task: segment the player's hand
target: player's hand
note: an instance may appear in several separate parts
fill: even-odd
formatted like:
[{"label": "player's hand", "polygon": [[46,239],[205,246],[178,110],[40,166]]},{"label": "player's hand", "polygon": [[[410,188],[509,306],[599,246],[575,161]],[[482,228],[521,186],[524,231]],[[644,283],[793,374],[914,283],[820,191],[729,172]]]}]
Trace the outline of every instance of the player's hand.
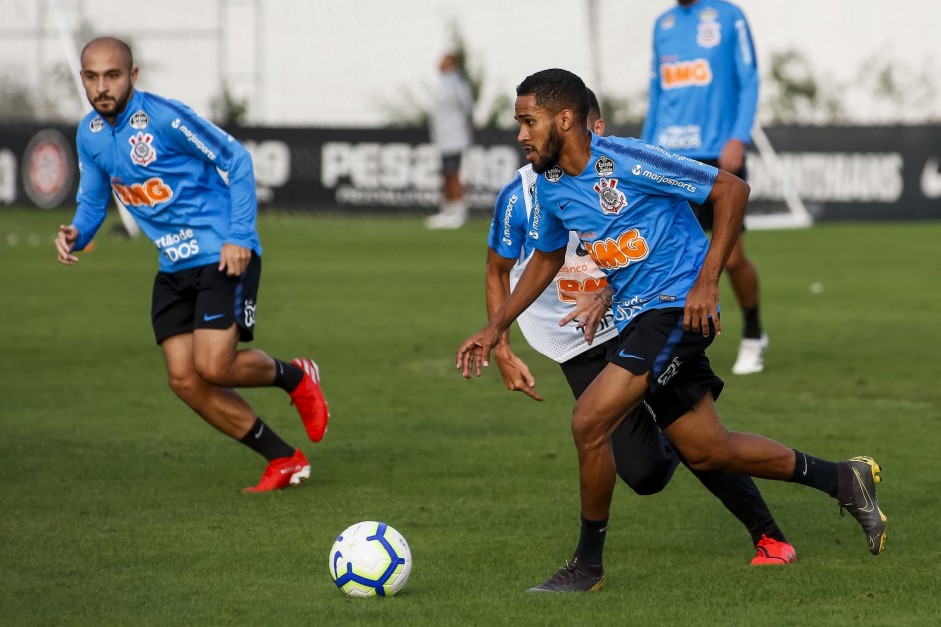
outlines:
[{"label": "player's hand", "polygon": [[718,167],[721,169],[733,174],[739,172],[744,164],[745,155],[746,149],[744,143],[736,139],[730,139],[724,146],[718,158]]},{"label": "player's hand", "polygon": [[512,352],[508,345],[503,345],[495,348],[493,352],[494,357],[503,377],[505,385],[509,391],[520,391],[537,401],[544,401],[534,390],[536,383],[534,378],[526,364]]},{"label": "player's hand", "polygon": [[711,319],[715,327],[716,336],[721,334],[721,328],[718,311],[719,293],[718,284],[710,281],[700,281],[698,278],[687,295],[684,310],[684,330],[698,332],[707,338],[710,334],[709,319]]},{"label": "player's hand", "polygon": [[586,343],[591,345],[599,325],[610,307],[613,292],[610,287],[606,286],[597,290],[588,292],[561,290],[562,295],[575,300],[575,307],[570,313],[560,320],[560,326],[564,326],[573,320],[577,320],[577,328],[582,329]]},{"label": "player's hand", "polygon": [[225,271],[228,276],[240,276],[245,270],[251,258],[252,253],[251,249],[234,244],[226,243],[221,247],[220,256],[219,271]]},{"label": "player's hand", "polygon": [[59,230],[54,242],[57,250],[57,258],[59,262],[68,265],[73,265],[78,262],[78,258],[71,253],[79,236],[79,232],[77,228],[72,225],[60,225]]},{"label": "player's hand", "polygon": [[458,349],[456,357],[457,368],[462,370],[462,377],[470,379],[474,372],[478,378],[481,374],[481,366],[488,367],[491,350],[498,343],[501,333],[489,325],[468,338]]}]

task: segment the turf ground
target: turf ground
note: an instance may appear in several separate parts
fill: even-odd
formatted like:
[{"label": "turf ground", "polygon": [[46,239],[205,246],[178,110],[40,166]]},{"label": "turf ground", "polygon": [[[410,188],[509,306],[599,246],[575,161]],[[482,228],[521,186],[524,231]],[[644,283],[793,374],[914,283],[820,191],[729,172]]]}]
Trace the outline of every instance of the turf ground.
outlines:
[{"label": "turf ground", "polygon": [[[265,421],[312,458],[312,479],[297,489],[252,497],[238,492],[260,476],[263,460],[210,429],[171,395],[149,325],[149,295],[157,255],[147,242],[98,237],[97,248],[72,269],[56,264],[51,237],[69,213],[0,209],[0,308],[4,323],[0,378],[0,625],[226,624],[259,625],[591,624],[676,625],[923,625],[941,623],[939,476],[936,448],[941,440],[941,323],[941,223],[828,225],[808,230],[748,233],[747,248],[761,269],[765,323],[772,340],[765,373],[742,378],[729,376],[741,324],[724,281],[724,334],[709,351],[716,368],[729,382],[718,407],[729,428],[762,433],[821,457],[873,455],[884,467],[879,499],[890,520],[886,553],[872,558],[859,527],[826,496],[796,485],[758,482],[780,524],[798,550],[799,562],[784,568],[750,568],[753,551],[744,530],[682,468],[662,495],[641,498],[618,486],[606,548],[607,588],[597,595],[533,596],[524,591],[553,572],[572,553],[578,534],[577,464],[567,422],[572,400],[557,366],[529,351],[516,333],[514,346],[534,370],[544,404],[505,391],[495,366],[480,380],[465,382],[454,368],[455,347],[484,322],[483,277],[486,224],[474,223],[457,232],[426,232],[417,220],[386,221],[263,215],[259,225],[266,251],[255,345],[283,359],[306,354],[319,360],[333,416],[325,441],[312,446],[282,391],[264,389],[245,393]],[[381,519],[400,530],[411,544],[415,564],[407,588],[394,599],[350,600],[338,593],[328,575],[327,555],[336,534],[352,522]]]}]

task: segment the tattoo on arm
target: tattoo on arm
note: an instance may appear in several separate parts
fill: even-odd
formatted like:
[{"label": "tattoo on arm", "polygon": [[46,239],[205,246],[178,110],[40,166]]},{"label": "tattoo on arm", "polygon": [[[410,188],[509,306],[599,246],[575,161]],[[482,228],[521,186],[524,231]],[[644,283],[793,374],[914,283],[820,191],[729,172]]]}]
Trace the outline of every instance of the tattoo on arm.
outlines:
[{"label": "tattoo on arm", "polygon": [[600,289],[595,292],[595,299],[603,301],[605,305],[610,306],[612,302],[614,292],[612,287],[606,285],[606,286]]}]

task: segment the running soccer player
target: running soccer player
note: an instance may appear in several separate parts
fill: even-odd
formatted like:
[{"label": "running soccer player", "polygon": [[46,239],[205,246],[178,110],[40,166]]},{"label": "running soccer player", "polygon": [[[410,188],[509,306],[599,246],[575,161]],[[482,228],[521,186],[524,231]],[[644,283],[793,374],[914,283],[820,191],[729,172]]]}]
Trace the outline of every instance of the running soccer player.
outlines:
[{"label": "running soccer player", "polygon": [[[551,284],[517,320],[528,343],[537,351],[559,363],[576,400],[607,364],[606,354],[617,342],[617,331],[609,305],[611,294],[604,275],[591,259],[575,233],[570,233],[564,265]],[[533,248],[532,241],[527,237],[532,213],[532,190],[537,176],[531,164],[526,164],[498,195],[490,230],[486,277],[487,315],[495,313],[504,303],[525,269]],[[661,432],[656,421],[671,422],[686,410],[667,404],[658,407],[656,398],[651,398],[654,407],[642,402],[612,433],[611,439],[617,473],[632,490],[641,495],[655,494],[665,488],[679,462],[687,463]],[[783,565],[796,560],[796,553],[777,525],[753,480],[741,474],[692,470],[694,474],[748,530],[756,550],[752,565]],[[521,391],[535,400],[542,400],[534,390],[535,381],[527,365],[512,352],[508,330],[494,348],[493,354],[508,389]],[[604,135],[605,125],[597,98],[589,89],[588,128],[600,137]],[[587,299],[588,308],[594,304],[597,311],[590,314],[575,305],[578,298]]]},{"label": "running soccer player", "polygon": [[[653,36],[653,53],[648,110],[641,136],[642,141],[660,146],[674,153],[704,162],[746,179],[747,175],[745,153],[750,140],[758,102],[759,79],[752,40],[747,21],[739,8],[723,0],[679,0],[677,5],[656,19]],[[743,336],[732,372],[741,375],[762,372],[768,340],[760,321],[759,276],[755,265],[745,253],[741,234],[733,245],[725,270],[743,315]],[[690,201],[700,224],[707,233],[713,229],[714,207],[708,199],[702,203]]]},{"label": "running soccer player", "polygon": [[[576,402],[571,427],[578,452],[581,501],[581,535],[572,560],[532,591],[592,591],[604,586],[603,549],[616,473],[610,433],[647,397],[682,408],[673,422],[659,425],[693,469],[731,472],[807,485],[833,496],[862,526],[872,555],[881,554],[885,540],[885,518],[878,506],[875,489],[881,469],[869,456],[836,463],[811,456],[759,435],[727,431],[713,405],[723,383],[712,371],[704,351],[721,330],[718,306],[718,279],[741,226],[749,186],[733,175],[632,138],[597,137],[587,129],[588,94],[583,81],[573,73],[553,68],[531,75],[518,86],[515,113],[520,126],[518,139],[537,175],[529,236],[535,249],[522,276],[503,306],[491,315],[487,326],[469,337],[458,349],[455,362],[465,378],[478,377],[507,328],[549,286],[563,265],[570,231],[575,231],[594,262],[603,270],[614,292],[612,311],[619,334],[616,346],[606,355],[609,362]],[[706,238],[687,202],[714,202],[716,217],[712,240]]]},{"label": "running soccer player", "polygon": [[262,251],[255,225],[257,208],[252,160],[244,146],[181,103],[134,89],[138,71],[127,43],[107,36],[90,41],[81,52],[81,76],[92,111],[81,121],[76,137],[81,176],[73,224],[60,226],[55,242],[60,263],[73,266],[79,259],[73,254],[87,247],[104,220],[112,190],[132,214],[161,254],[153,289],[152,322],[156,340],[163,350],[171,390],[210,425],[266,458],[268,463],[259,482],[244,492],[264,492],[283,488],[309,478],[310,464],[304,453],[283,441],[233,388],[278,386],[288,392],[313,442],[322,439],[330,415],[320,387],[318,365],[304,357],[285,363],[255,349],[237,350],[237,342],[253,340]]}]

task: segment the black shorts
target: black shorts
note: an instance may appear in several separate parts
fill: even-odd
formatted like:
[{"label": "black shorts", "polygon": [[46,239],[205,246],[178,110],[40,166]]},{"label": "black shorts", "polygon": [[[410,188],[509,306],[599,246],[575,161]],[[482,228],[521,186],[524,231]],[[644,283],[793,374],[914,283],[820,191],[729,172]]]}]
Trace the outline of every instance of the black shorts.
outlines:
[{"label": "black shorts", "polygon": [[441,154],[442,170],[442,174],[449,174],[458,173],[460,169],[462,158],[462,153],[458,152],[458,153]]},{"label": "black shorts", "polygon": [[717,400],[725,384],[712,370],[705,351],[715,337],[714,327],[710,321],[710,336],[704,337],[701,333],[683,330],[683,308],[652,309],[640,315],[623,330],[607,352],[606,360],[639,376],[647,372],[648,392],[645,400],[653,411],[661,430],[666,428],[695,405],[709,391]]},{"label": "black shorts", "polygon": [[253,253],[246,270],[238,277],[229,276],[223,271],[218,271],[218,263],[201,266],[172,273],[158,272],[154,281],[152,300],[152,322],[156,340],[158,344],[167,338],[179,334],[190,333],[197,329],[229,329],[233,323],[238,325],[240,332],[240,341],[247,342],[253,339],[258,288],[260,283],[261,261],[259,256]]},{"label": "black shorts", "polygon": [[[708,201],[702,204],[689,203],[703,230],[707,232],[713,230],[714,222],[714,206],[712,202]],[[742,168],[733,174],[743,180],[747,180],[747,165],[743,162]],[[705,159],[699,161],[718,168],[718,161],[715,159]],[[743,221],[742,231],[746,230]]]}]

